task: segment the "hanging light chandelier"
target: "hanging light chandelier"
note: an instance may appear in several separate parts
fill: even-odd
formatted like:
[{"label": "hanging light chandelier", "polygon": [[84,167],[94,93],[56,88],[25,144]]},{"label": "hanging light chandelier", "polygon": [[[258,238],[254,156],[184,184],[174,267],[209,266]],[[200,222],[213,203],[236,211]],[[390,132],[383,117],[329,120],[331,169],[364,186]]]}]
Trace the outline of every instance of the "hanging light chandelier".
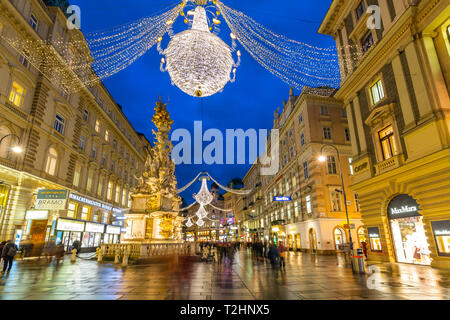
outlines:
[{"label": "hanging light chandelier", "polygon": [[[236,72],[239,62],[235,63],[232,56],[232,50],[225,42],[216,35],[211,32],[205,8],[202,6],[197,6],[194,11],[189,11],[188,14],[194,17],[191,29],[177,34],[170,41],[167,48],[159,51],[166,57],[161,59],[161,70],[169,73],[172,83],[178,87],[184,92],[192,96],[199,97],[207,97],[215,94],[223,89],[228,82],[234,82]],[[220,20],[213,18],[213,24],[220,24]],[[158,38],[158,43],[159,49],[162,38]],[[240,59],[240,53],[238,53],[238,59]]]}]

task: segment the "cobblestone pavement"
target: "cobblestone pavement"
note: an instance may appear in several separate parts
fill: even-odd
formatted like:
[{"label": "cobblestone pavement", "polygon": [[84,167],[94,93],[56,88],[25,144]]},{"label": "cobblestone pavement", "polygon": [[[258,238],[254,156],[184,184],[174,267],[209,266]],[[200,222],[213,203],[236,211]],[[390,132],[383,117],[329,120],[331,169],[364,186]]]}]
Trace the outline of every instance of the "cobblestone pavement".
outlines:
[{"label": "cobblestone pavement", "polygon": [[330,299],[338,300],[357,299],[450,299],[450,272],[427,267],[399,264],[377,264],[379,272],[372,276],[369,286],[378,289],[369,289],[367,284],[369,275],[354,275],[342,257],[324,256],[290,252],[288,256],[285,270],[273,269],[269,263],[253,259],[250,251],[242,250],[236,255],[232,264],[227,262],[222,264],[183,261],[178,263],[156,262],[149,265],[135,265],[122,268],[111,263],[98,264],[97,262],[79,259],[72,265],[67,258],[61,265],[49,264],[43,261],[16,261],[10,273],[3,274],[0,279],[0,299],[57,300],[99,300],[122,299],[145,300],[179,299],[196,300],[236,300],[275,299],[291,300]]}]

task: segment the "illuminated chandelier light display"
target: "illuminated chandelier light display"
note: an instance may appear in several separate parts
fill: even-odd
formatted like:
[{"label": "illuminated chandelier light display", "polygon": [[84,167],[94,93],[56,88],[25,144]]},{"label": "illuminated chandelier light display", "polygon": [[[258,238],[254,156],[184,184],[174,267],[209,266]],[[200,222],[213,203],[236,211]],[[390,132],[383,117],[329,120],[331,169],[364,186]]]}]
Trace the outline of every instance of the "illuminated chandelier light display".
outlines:
[{"label": "illuminated chandelier light display", "polygon": [[[158,50],[162,56],[160,69],[169,73],[172,83],[191,96],[200,97],[207,97],[223,90],[227,83],[236,81],[236,69],[240,66],[241,52],[237,49],[238,43],[263,67],[289,85],[299,90],[305,86],[312,87],[328,86],[337,87],[341,81],[338,57],[336,47],[323,48],[296,41],[272,32],[243,13],[229,7],[218,0],[183,0],[179,4],[166,9],[161,13],[105,31],[86,33],[85,38],[74,33],[69,45],[65,39],[54,37],[48,41],[34,40],[4,32],[0,36],[11,47],[24,57],[51,82],[67,92],[80,91],[83,85],[91,87],[125,69],[156,45]],[[344,53],[340,61],[342,65],[359,60],[361,56],[360,50],[342,50],[346,48],[357,49],[358,45],[347,45],[337,49]],[[222,25],[227,25],[230,31],[231,46],[218,36]],[[189,29],[176,33],[173,28],[181,15]],[[92,56],[87,57],[74,55],[74,52],[86,52],[86,40]],[[166,49],[162,50],[162,43],[166,34],[171,38]]]}]

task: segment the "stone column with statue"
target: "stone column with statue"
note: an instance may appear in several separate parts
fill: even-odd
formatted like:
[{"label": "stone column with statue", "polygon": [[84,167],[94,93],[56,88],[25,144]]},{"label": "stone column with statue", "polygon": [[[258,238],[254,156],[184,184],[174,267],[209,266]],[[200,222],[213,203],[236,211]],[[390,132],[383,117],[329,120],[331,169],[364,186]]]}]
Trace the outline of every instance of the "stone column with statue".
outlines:
[{"label": "stone column with statue", "polygon": [[172,144],[169,138],[169,133],[173,123],[166,108],[166,104],[162,101],[161,96],[156,104],[155,113],[152,120],[156,127],[157,131],[152,130],[155,137],[155,146],[147,151],[147,157],[144,170],[141,176],[137,177],[139,184],[135,189],[131,195],[132,203],[130,211],[126,215],[127,230],[122,242],[127,243],[183,243],[181,234],[183,217],[179,216],[179,210],[181,202],[181,198],[177,195],[177,181],[175,175],[175,165],[171,158]]}]

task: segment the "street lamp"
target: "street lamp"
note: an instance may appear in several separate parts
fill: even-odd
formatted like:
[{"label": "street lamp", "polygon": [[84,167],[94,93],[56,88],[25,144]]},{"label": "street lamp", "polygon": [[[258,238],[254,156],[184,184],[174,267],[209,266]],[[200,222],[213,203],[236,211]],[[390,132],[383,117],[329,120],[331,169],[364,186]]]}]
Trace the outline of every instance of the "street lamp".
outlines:
[{"label": "street lamp", "polygon": [[19,145],[21,141],[20,137],[15,134],[10,134],[3,136],[0,140],[0,146],[5,139],[9,137],[13,137],[17,138],[18,142],[19,143],[10,149],[15,153],[21,153],[23,152],[23,148]]},{"label": "street lamp", "polygon": [[[343,174],[340,157],[339,151],[337,147],[331,144],[324,144],[321,149],[320,155],[318,159],[322,163],[326,161],[326,159],[327,159],[325,155],[323,155],[323,151],[326,147],[330,147],[334,149],[336,151],[337,155],[340,173],[341,178],[342,192],[344,199],[344,203],[347,221],[347,223],[349,227],[349,235],[350,249],[353,250],[353,242],[351,232],[350,223],[347,205],[347,201],[344,184]],[[339,192],[341,190],[335,189]]]}]

